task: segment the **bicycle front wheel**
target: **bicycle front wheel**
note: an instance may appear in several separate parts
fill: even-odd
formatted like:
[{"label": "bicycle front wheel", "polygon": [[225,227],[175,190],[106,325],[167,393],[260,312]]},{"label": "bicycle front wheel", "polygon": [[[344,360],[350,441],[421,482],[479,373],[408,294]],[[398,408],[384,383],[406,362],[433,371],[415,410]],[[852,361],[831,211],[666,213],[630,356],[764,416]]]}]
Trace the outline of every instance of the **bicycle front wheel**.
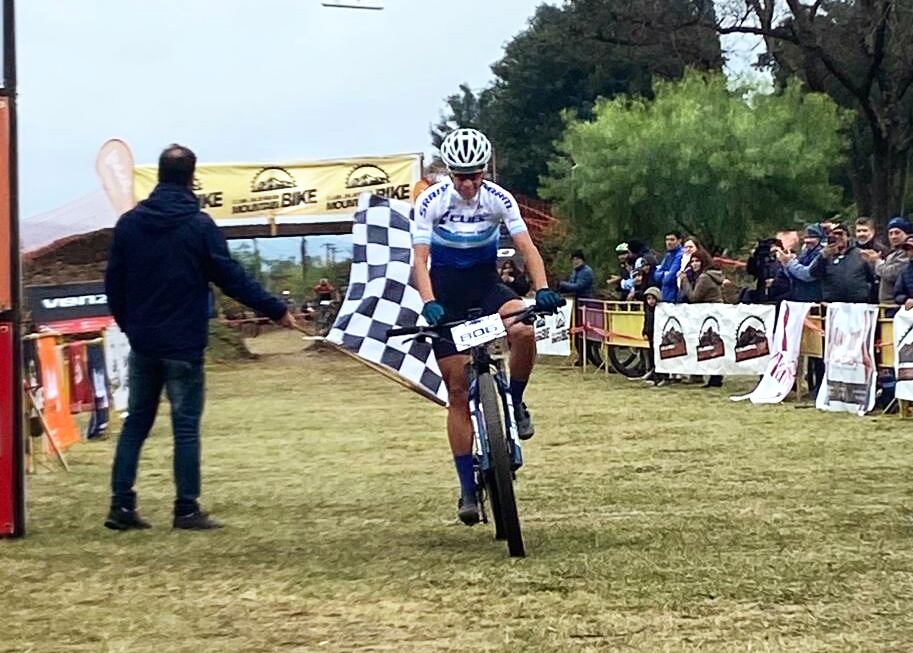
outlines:
[{"label": "bicycle front wheel", "polygon": [[490,373],[481,373],[478,378],[480,403],[482,408],[492,470],[485,480],[489,485],[489,495],[492,499],[492,511],[497,513],[495,518],[507,540],[509,553],[514,557],[524,557],[525,553],[513,485],[513,473],[511,467],[511,457],[498,394],[494,379]]}]

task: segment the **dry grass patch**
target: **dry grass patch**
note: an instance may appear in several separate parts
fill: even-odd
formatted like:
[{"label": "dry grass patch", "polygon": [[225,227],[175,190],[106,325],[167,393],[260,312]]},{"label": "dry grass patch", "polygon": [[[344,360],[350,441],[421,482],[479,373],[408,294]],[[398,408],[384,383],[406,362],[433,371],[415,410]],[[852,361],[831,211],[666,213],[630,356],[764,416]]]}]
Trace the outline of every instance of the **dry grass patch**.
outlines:
[{"label": "dry grass patch", "polygon": [[528,393],[539,432],[528,448],[518,490],[529,558],[511,561],[487,529],[459,527],[454,518],[456,482],[443,433],[444,412],[342,356],[299,350],[298,341],[260,341],[260,361],[210,368],[204,435],[204,502],[228,527],[216,533],[175,533],[169,527],[172,491],[168,421],[161,417],[143,455],[139,507],[155,526],[150,532],[118,534],[103,530],[113,441],[81,444],[71,452],[72,474],[44,472],[30,479],[30,536],[1,544],[0,651],[648,651],[911,651],[913,644],[913,532],[911,525],[911,429],[895,418],[854,418],[783,406],[759,407],[729,403],[727,394],[744,383],[710,391],[691,386],[651,389],[613,377],[587,376],[554,364],[541,366]]}]

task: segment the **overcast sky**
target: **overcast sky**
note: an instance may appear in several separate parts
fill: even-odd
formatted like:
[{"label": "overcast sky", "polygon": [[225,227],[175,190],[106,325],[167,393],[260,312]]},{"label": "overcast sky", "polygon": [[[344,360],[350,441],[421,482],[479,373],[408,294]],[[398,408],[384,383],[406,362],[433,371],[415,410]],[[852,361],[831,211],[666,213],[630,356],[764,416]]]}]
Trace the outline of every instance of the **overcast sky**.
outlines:
[{"label": "overcast sky", "polygon": [[176,140],[195,149],[201,162],[305,160],[428,150],[428,126],[462,81],[480,89],[491,80],[490,65],[502,56],[504,44],[524,28],[540,0],[386,0],[383,12],[324,8],[318,0],[29,0],[17,2],[19,85],[21,217],[49,210],[99,187],[93,165],[98,148],[108,137],[121,137],[131,145],[138,163],[152,163],[165,145]]},{"label": "overcast sky", "polygon": [[384,12],[323,8],[319,0],[90,0],[29,0],[16,3],[20,96],[21,215],[45,211],[98,187],[93,164],[99,146],[109,137],[122,137],[131,145],[138,163],[154,162],[162,147],[175,140],[195,149],[201,161],[309,160],[357,155],[424,151],[428,146],[428,127],[443,105],[443,99],[465,81],[480,89],[491,79],[490,65],[501,56],[504,44],[523,28],[539,3],[534,0],[463,0],[457,4],[422,0],[387,0]]}]

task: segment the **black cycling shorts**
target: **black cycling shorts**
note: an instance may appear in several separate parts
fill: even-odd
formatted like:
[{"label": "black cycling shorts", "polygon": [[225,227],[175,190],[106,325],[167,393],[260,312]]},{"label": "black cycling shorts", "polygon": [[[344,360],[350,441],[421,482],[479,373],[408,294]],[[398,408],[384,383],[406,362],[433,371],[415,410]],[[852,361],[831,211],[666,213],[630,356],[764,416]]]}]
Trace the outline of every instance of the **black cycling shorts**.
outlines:
[{"label": "black cycling shorts", "polygon": [[[444,267],[431,267],[430,275],[435,298],[445,309],[444,322],[466,319],[470,310],[476,308],[481,309],[482,316],[497,313],[504,304],[519,297],[514,291],[502,283],[493,264],[489,263],[468,268]],[[434,338],[433,345],[435,354],[438,359],[459,354],[452,342]],[[450,338],[449,332],[441,335]]]}]

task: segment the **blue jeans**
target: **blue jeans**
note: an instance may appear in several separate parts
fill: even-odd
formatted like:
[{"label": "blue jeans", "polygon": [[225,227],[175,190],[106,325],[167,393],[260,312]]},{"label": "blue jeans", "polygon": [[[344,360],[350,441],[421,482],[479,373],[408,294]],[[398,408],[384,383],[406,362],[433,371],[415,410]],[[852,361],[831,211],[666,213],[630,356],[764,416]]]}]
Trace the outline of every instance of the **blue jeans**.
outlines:
[{"label": "blue jeans", "polygon": [[175,514],[186,514],[199,509],[197,501],[200,494],[200,424],[204,402],[204,364],[145,356],[132,351],[129,357],[129,391],[128,414],[118,441],[112,472],[112,507],[134,510],[136,506],[136,495],[134,488],[141,449],[155,420],[163,386],[171,405],[171,418],[174,437],[174,476],[176,488]]}]

